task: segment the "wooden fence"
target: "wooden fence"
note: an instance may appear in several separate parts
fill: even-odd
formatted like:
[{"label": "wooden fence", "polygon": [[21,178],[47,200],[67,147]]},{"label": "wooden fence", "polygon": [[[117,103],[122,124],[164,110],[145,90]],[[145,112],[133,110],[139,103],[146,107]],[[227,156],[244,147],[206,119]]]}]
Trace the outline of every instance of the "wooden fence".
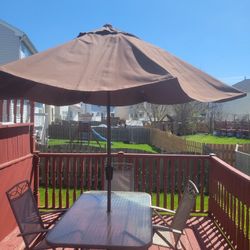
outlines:
[{"label": "wooden fence", "polygon": [[250,154],[250,144],[241,144],[240,147],[240,151],[246,153]]},{"label": "wooden fence", "polygon": [[203,151],[202,144],[200,143],[189,141],[186,140],[172,134],[170,132],[162,131],[158,129],[150,129],[150,144],[153,145],[158,148],[163,152],[170,153],[187,153],[198,154],[202,154]]},{"label": "wooden fence", "polygon": [[[180,137],[176,136],[169,132],[164,131],[154,128],[112,128],[112,141],[120,141],[140,143],[146,143],[154,146],[159,149],[163,153],[174,153],[201,154],[215,154],[229,164],[235,167],[235,161],[236,157],[235,152],[235,144],[207,144],[186,140]],[[54,125],[50,127],[50,134],[52,138],[70,138],[70,134],[76,133],[77,129],[77,125],[70,127],[69,125],[65,126],[61,125]],[[103,136],[106,137],[106,128],[100,128],[96,127],[95,130]],[[250,144],[244,144],[242,147],[243,152],[250,152]],[[71,149],[69,145],[67,148],[60,152],[66,152],[65,150],[68,150],[68,152],[77,152],[77,150]],[[103,150],[96,149],[95,152],[100,152]]]},{"label": "wooden fence", "polygon": [[[235,153],[236,144],[203,144],[203,154],[209,154],[213,153],[221,159],[226,162],[232,166],[236,166],[236,151]],[[242,144],[241,147],[242,152],[249,152],[250,154],[250,144]]]},{"label": "wooden fence", "polygon": [[237,145],[235,150],[236,158],[235,167],[244,173],[250,176],[250,153],[247,153],[250,148],[249,145],[245,146],[245,147],[242,145]]},{"label": "wooden fence", "polygon": [[[150,142],[150,130],[147,128],[124,127],[118,127],[116,128],[112,128],[111,135],[111,140],[114,141],[122,141],[127,142],[142,143],[149,144]],[[50,139],[62,139],[77,140],[79,139],[78,124],[76,123],[67,123],[63,124],[53,124],[49,125],[48,134]],[[93,127],[94,130],[102,136],[105,137],[107,136],[107,129],[104,127]],[[80,139],[82,139],[86,140],[87,136],[83,132]],[[91,140],[94,140],[94,134],[90,131],[89,130]]]},{"label": "wooden fence", "polygon": [[[203,154],[207,155],[212,153],[216,155],[221,159],[233,166],[235,166],[235,161],[236,157],[235,150],[236,144],[208,144],[196,142],[189,141],[174,135],[169,132],[163,131],[156,129],[150,129],[150,137],[151,145],[153,145],[161,150],[161,152],[168,153],[178,153],[199,154]],[[250,143],[241,145],[243,152],[250,153]]]},{"label": "wooden fence", "polygon": [[235,166],[235,144],[203,144],[203,154],[214,154],[224,161],[231,165],[231,166]]}]

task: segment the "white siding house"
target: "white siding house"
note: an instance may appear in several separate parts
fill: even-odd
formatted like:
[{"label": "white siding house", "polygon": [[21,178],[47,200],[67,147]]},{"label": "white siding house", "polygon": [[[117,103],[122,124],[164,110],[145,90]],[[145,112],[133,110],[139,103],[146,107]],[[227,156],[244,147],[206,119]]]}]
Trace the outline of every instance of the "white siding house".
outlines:
[{"label": "white siding house", "polygon": [[[34,54],[38,52],[28,37],[24,32],[4,21],[0,19],[0,65],[9,63],[16,60],[21,59]],[[45,104],[35,103],[35,127],[39,132],[40,135],[44,131],[44,126],[46,123]],[[10,119],[7,121],[6,110],[6,101],[4,101],[3,106],[3,118],[1,122],[13,122],[14,120],[14,108],[13,101],[10,105],[11,110],[10,113]],[[26,100],[24,103],[24,115],[23,119],[25,123],[29,121],[29,114],[28,103]],[[20,121],[17,116],[17,122],[21,122]]]},{"label": "white siding house", "polygon": [[233,87],[238,89],[248,94],[247,95],[247,96],[242,98],[223,103],[223,117],[225,120],[232,121],[236,119],[242,120],[244,117],[250,119],[250,79],[244,79],[244,80],[233,85]]}]

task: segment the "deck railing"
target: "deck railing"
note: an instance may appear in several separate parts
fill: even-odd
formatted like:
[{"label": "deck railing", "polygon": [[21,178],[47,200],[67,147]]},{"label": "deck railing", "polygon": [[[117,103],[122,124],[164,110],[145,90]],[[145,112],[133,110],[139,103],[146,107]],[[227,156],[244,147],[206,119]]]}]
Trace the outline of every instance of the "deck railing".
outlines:
[{"label": "deck railing", "polygon": [[23,123],[28,123],[26,122],[34,123],[34,103],[35,102],[22,99],[10,99],[6,100],[0,100],[0,123],[2,122]]},{"label": "deck railing", "polygon": [[250,247],[249,243],[250,239],[250,197],[249,193],[250,189],[250,177],[244,174],[215,156],[211,157],[209,184],[209,213],[223,230],[225,234],[232,243],[233,246],[237,246],[237,249],[249,249]]},{"label": "deck railing", "polygon": [[0,241],[4,238],[15,228],[16,224],[13,214],[10,208],[9,202],[6,195],[6,191],[10,189],[14,185],[22,180],[27,179],[33,184],[32,161],[33,163],[33,140],[31,131],[33,131],[33,124],[27,123],[20,124],[0,125],[0,192],[0,199],[1,203],[0,208],[1,219],[0,220]]},{"label": "deck railing", "polygon": [[[129,154],[119,153],[117,154],[112,154],[112,158],[121,162],[128,163],[134,166],[134,187],[135,191],[144,191],[150,193],[154,204],[172,209],[176,208],[181,197],[183,187],[188,179],[192,179],[199,187],[200,195],[194,208],[194,211],[203,213],[207,211],[208,177],[209,161],[209,156],[181,155],[149,154]],[[101,153],[97,154],[67,153],[39,153],[40,161],[40,206],[44,208],[69,207],[71,202],[76,200],[77,196],[85,190],[103,190],[105,187],[105,170],[106,154]]]},{"label": "deck railing", "polygon": [[[131,154],[120,153],[116,154],[112,154],[112,158],[121,162],[132,164],[134,167],[134,187],[135,191],[145,191],[152,195],[152,203],[158,205],[175,210],[180,200],[183,187],[188,179],[192,179],[198,187],[200,194],[196,201],[194,208],[194,212],[203,213],[207,213],[213,218],[235,248],[240,249],[249,249],[250,233],[249,225],[250,209],[250,198],[249,194],[250,186],[250,178],[221,160],[217,156],[187,155],[145,154]],[[52,208],[56,208],[69,207],[83,191],[92,189],[97,190],[103,190],[105,187],[105,170],[106,154],[76,153],[39,153],[40,164],[37,160],[36,169],[40,168],[40,185],[37,181],[37,190],[40,186],[40,207],[45,209]]]}]

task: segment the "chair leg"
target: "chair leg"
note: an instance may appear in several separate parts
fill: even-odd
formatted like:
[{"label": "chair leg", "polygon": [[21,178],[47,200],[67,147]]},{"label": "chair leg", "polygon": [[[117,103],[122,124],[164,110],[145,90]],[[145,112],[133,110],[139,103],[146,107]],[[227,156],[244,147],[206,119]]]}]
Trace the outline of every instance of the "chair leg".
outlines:
[{"label": "chair leg", "polygon": [[181,240],[177,240],[179,241],[175,244],[175,249],[178,250],[185,249],[185,247],[182,243]]}]

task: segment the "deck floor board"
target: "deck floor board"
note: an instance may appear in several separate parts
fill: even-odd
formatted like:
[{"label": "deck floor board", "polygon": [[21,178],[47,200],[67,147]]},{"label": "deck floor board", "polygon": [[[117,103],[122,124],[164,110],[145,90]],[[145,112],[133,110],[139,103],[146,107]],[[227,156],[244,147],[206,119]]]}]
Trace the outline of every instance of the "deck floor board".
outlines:
[{"label": "deck floor board", "polygon": [[[181,241],[184,246],[186,250],[212,250],[231,249],[226,240],[213,222],[209,217],[193,217],[188,220],[187,227],[185,230],[185,234],[181,237]],[[0,242],[0,249],[13,250],[19,250],[24,249],[24,245],[21,237],[17,237],[19,230],[16,228],[13,232]],[[166,250],[169,248],[160,247],[153,244],[148,250]],[[172,218],[168,218],[169,222]],[[155,223],[155,221],[152,222]]]}]

